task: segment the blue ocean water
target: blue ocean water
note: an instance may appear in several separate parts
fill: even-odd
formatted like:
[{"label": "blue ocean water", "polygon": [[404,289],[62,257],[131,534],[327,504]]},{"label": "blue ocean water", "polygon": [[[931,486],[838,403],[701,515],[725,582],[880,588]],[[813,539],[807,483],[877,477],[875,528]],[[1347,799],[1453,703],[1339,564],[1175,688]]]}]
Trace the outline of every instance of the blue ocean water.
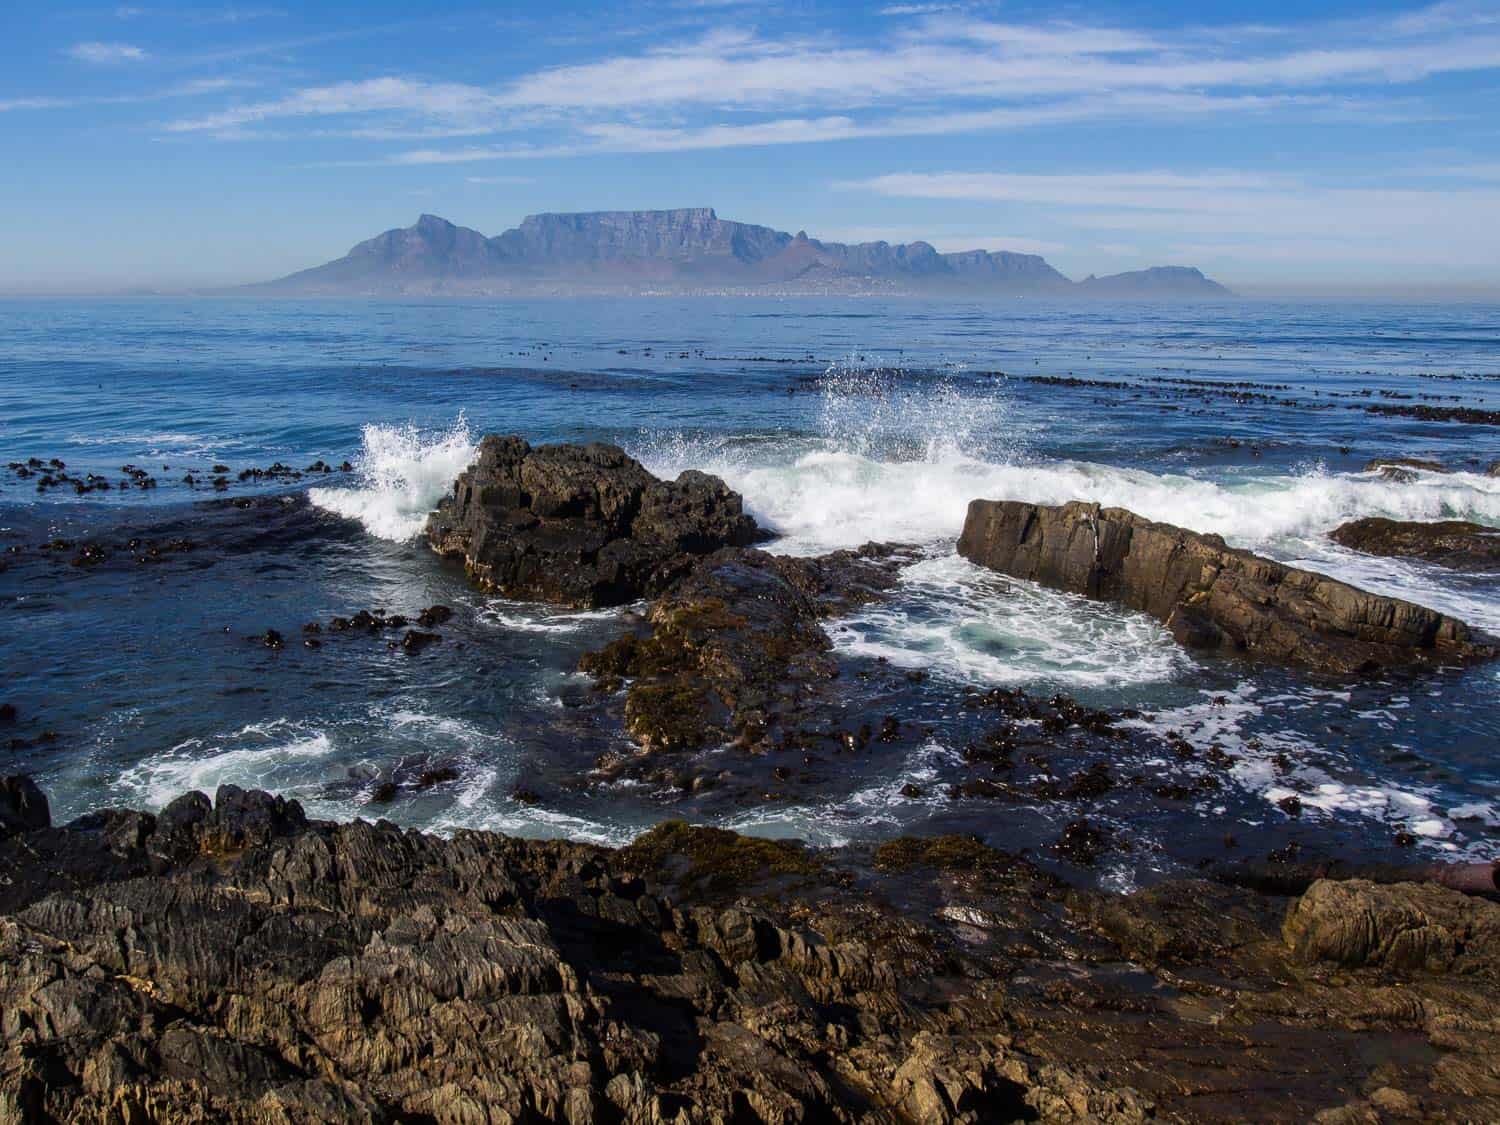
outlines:
[{"label": "blue ocean water", "polygon": [[[970,498],[1106,501],[1452,613],[1500,633],[1500,578],[1355,555],[1325,538],[1339,522],[1362,515],[1500,523],[1500,480],[1483,472],[1500,454],[1500,427],[1417,416],[1418,408],[1500,410],[1500,307],[1235,301],[1199,304],[662,299],[487,302],[0,300],[0,464],[55,458],[112,486],[83,494],[0,469],[0,650],[7,676],[0,700],[18,708],[4,770],[35,772],[62,818],[110,804],[158,805],[184,789],[248,783],[292,794],[319,816],[378,816],[441,829],[469,826],[617,841],[671,814],[830,843],[912,831],[973,830],[1000,847],[1041,847],[1080,814],[1110,826],[1127,845],[1106,862],[1105,878],[1125,884],[1220,853],[1230,827],[1244,851],[1286,844],[1388,857],[1397,830],[1413,833],[1421,854],[1495,856],[1500,839],[1500,672],[1490,667],[1353,684],[1187,656],[1149,619],[988,575],[957,558],[952,547]],[[620,630],[617,613],[564,613],[482,597],[413,538],[423,518],[487,432],[520,432],[533,441],[617,441],[659,475],[700,467],[721,474],[781,538],[769,549],[808,554],[880,539],[921,545],[893,600],[829,626],[853,684],[872,661],[929,673],[894,705],[926,731],[919,743],[839,763],[810,786],[766,800],[666,791],[590,778],[595,759],[622,746],[617,720],[572,670],[579,654]],[[1146,712],[1140,721],[1235,757],[1220,786],[1168,801],[1128,787],[1084,805],[950,798],[978,723],[961,690],[1003,685]],[[406,614],[436,602],[459,610],[442,643],[417,658],[365,637],[301,647],[300,625],[373,607]],[[1430,457],[1458,471],[1396,482],[1360,469],[1373,456]],[[321,461],[354,471],[239,481],[240,470]],[[445,780],[372,805],[377,783],[427,773]],[[107,546],[98,565],[69,565],[83,543]],[[126,464],[147,472],[157,486],[119,488]],[[277,651],[252,640],[269,628],[292,641]],[[224,492],[208,485],[216,464],[231,469]],[[1297,793],[1299,816],[1276,803]]]}]

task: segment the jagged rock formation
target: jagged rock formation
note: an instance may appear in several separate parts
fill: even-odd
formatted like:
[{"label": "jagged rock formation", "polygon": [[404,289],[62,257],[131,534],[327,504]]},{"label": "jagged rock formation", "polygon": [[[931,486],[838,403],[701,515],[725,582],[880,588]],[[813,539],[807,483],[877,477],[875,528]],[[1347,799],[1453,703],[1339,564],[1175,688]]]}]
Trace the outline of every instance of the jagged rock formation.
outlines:
[{"label": "jagged rock formation", "polygon": [[500,293],[578,287],[595,289],[740,287],[750,289],[792,285],[808,291],[873,283],[888,289],[930,292],[1014,292],[1114,296],[1219,296],[1229,292],[1191,268],[1167,267],[1074,284],[1036,255],[978,249],[944,254],[925,242],[840,244],[719,218],[711,207],[670,210],[530,215],[518,227],[491,238],[432,215],[422,215],[413,227],[389,231],[355,246],[344,258],[247,289],[291,293]]},{"label": "jagged rock formation", "polygon": [[959,836],[892,840],[871,852],[813,852],[799,845],[668,822],[622,850],[463,831],[446,840],[382,823],[308,823],[295,803],[225,786],[214,799],[185,794],[157,815],[117,810],[0,839],[0,1120],[394,1122],[1001,1122],[1495,1120],[1500,1114],[1500,907],[1433,886],[1316,883],[1295,902],[1203,881],[1173,882],[1127,896],[1075,890],[1028,861]]},{"label": "jagged rock formation", "polygon": [[1500,570],[1500,529],[1465,521],[1414,522],[1368,517],[1344,523],[1330,533],[1330,538],[1344,547],[1379,556],[1414,558],[1452,568],[1466,570]]},{"label": "jagged rock formation", "polygon": [[513,597],[584,607],[622,604],[660,591],[689,570],[697,558],[726,546],[747,545],[759,536],[755,522],[743,513],[741,498],[716,477],[693,470],[685,471],[673,482],[660,481],[617,447],[603,444],[532,447],[522,438],[487,435],[481,443],[476,462],[457,479],[454,488],[428,520],[427,539],[438,553],[463,560],[472,578],[483,587]]},{"label": "jagged rock formation", "polygon": [[1055,508],[1016,502],[976,500],[970,504],[958,551],[973,562],[1053,588],[1120,603],[1158,618],[1183,645],[1345,675],[1387,666],[1468,662],[1496,657],[1496,645],[1454,618],[1406,602],[1365,592],[1317,573],[1295,569],[1227,546],[1221,538],[1149,521],[1126,510],[1077,501]]}]

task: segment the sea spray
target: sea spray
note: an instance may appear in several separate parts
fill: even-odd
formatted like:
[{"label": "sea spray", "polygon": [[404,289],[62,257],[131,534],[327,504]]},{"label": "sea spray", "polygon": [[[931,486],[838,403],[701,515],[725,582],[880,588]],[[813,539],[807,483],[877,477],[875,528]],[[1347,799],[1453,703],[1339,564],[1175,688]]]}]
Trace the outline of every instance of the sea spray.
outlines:
[{"label": "sea spray", "polygon": [[428,514],[474,457],[477,447],[462,412],[449,430],[435,435],[421,431],[414,425],[365,424],[362,431],[362,449],[355,462],[358,482],[355,488],[312,488],[309,494],[312,502],[322,508],[359,521],[372,536],[393,541],[407,541],[421,532]]}]

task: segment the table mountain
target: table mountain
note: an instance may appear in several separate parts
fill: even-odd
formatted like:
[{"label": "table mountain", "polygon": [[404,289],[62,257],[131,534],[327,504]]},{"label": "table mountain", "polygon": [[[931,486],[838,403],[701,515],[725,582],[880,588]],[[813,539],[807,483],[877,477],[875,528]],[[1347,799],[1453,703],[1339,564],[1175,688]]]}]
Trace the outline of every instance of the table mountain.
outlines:
[{"label": "table mountain", "polygon": [[423,215],[412,227],[391,230],[359,244],[341,259],[246,289],[261,293],[319,295],[494,295],[580,291],[661,291],[872,292],[953,294],[1024,293],[1028,294],[1174,297],[1227,295],[1229,291],[1191,268],[1165,267],[1073,283],[1037,255],[981,250],[942,254],[927,242],[842,244],[719,218],[712,208],[529,215],[518,227],[491,238],[433,215]]}]

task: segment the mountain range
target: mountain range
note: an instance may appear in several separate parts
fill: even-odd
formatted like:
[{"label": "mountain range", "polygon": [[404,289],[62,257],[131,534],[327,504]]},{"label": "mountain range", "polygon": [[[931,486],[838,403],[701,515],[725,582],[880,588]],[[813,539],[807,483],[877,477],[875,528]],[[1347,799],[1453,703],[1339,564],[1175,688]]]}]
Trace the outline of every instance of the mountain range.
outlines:
[{"label": "mountain range", "polygon": [[791,235],[768,227],[720,219],[712,208],[530,215],[517,227],[492,238],[433,215],[422,215],[412,227],[391,230],[358,244],[341,259],[241,290],[272,294],[484,296],[610,292],[650,292],[1024,294],[1162,298],[1230,296],[1230,291],[1191,267],[1160,267],[1073,282],[1037,255],[984,249],[942,254],[927,242],[846,244],[812,239],[804,232]]}]

